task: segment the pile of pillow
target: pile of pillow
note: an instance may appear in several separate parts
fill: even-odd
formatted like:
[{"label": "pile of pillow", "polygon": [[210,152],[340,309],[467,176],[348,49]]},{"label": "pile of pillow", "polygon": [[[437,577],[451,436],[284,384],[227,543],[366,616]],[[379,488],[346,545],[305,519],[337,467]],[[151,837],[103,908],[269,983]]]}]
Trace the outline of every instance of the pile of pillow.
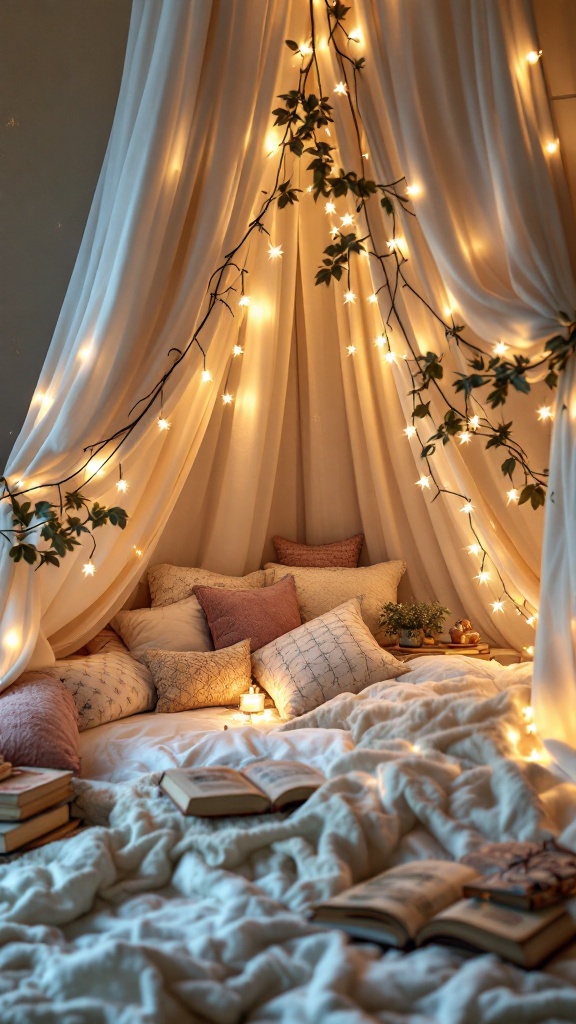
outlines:
[{"label": "pile of pillow", "polygon": [[157,712],[174,712],[208,706],[235,705],[254,679],[269,693],[283,718],[300,715],[342,691],[357,692],[373,682],[393,678],[408,670],[378,644],[383,639],[378,622],[379,607],[396,599],[397,586],[406,564],[399,560],[359,568],[357,564],[364,537],[359,535],[334,544],[308,546],[275,537],[277,561],[243,577],[231,577],[201,569],[159,564],[147,570],[153,607],[119,612],[108,627],[86,645],[90,655],[59,661],[41,674],[45,684],[60,687],[61,696],[74,706],[80,731],[155,708]]}]

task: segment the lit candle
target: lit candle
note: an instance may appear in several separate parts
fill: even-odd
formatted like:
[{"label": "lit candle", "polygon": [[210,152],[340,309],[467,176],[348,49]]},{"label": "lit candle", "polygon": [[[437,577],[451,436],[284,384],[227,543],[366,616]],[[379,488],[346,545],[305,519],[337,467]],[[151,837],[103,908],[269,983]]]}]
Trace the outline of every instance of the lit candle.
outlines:
[{"label": "lit candle", "polygon": [[254,686],[250,686],[249,691],[240,695],[240,702],[239,706],[241,711],[249,714],[262,712],[264,709],[265,694],[261,691],[256,690]]}]

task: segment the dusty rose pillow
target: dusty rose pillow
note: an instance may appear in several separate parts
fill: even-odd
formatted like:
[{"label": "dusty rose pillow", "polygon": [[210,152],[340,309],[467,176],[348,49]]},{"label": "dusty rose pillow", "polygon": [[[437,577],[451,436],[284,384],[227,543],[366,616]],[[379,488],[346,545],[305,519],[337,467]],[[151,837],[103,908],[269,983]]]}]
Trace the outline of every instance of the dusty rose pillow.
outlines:
[{"label": "dusty rose pillow", "polygon": [[319,545],[307,545],[294,542],[278,536],[272,538],[277,556],[277,562],[283,565],[301,567],[315,567],[319,568],[332,567],[357,568],[364,539],[364,534],[359,534],[344,540],[332,543]]},{"label": "dusty rose pillow", "polygon": [[232,591],[202,586],[194,586],[194,592],[205,613],[216,650],[231,646],[245,639],[250,639],[250,649],[252,653],[301,624],[300,614],[293,577],[288,575],[277,583],[263,589],[239,590]]},{"label": "dusty rose pillow", "polygon": [[48,677],[41,671],[31,671],[26,673],[14,684],[0,694],[0,751],[5,759],[15,765],[72,770],[78,772],[80,768],[79,743],[76,707],[72,696],[60,680]]}]

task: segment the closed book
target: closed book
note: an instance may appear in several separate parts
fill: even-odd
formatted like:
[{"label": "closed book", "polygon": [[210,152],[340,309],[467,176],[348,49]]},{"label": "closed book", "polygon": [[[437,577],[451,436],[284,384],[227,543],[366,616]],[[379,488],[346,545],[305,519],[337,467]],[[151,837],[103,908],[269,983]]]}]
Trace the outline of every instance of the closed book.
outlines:
[{"label": "closed book", "polygon": [[19,853],[28,851],[68,837],[78,830],[80,823],[80,819],[74,818],[53,830],[26,844],[18,850]]},{"label": "closed book", "polygon": [[473,899],[462,899],[462,889],[476,878],[474,871],[463,864],[441,861],[423,860],[398,866],[350,889],[318,906],[314,914],[314,922],[342,930],[353,937],[403,949],[433,942],[450,946],[467,953],[492,952],[524,968],[531,968],[540,964],[576,935],[576,923],[561,904],[530,912],[491,904]]},{"label": "closed book", "polygon": [[2,808],[15,806],[22,807],[61,789],[64,784],[69,784],[73,774],[71,771],[20,766],[13,769],[10,776],[0,781],[0,817]]},{"label": "closed book", "polygon": [[9,853],[66,823],[69,819],[69,806],[66,802],[40,814],[21,822],[0,822],[0,853]]},{"label": "closed book", "polygon": [[184,814],[206,817],[253,814],[273,810],[282,810],[290,805],[303,802],[325,781],[325,777],[317,770],[299,762],[263,760],[247,766],[241,771],[222,766],[170,770],[164,773],[159,785]]},{"label": "closed book", "polygon": [[0,821],[13,821],[24,820],[37,814],[46,809],[63,802],[73,800],[74,796],[73,790],[69,784],[66,782],[56,790],[51,790],[47,793],[41,795],[35,800],[30,800],[22,805],[14,804],[3,804],[0,800]]},{"label": "closed book", "polygon": [[542,844],[519,841],[485,844],[476,851],[463,857],[461,862],[475,869],[482,877],[464,886],[464,895],[526,910],[532,910],[554,905],[576,894],[576,854],[570,850],[558,846],[552,839]]}]

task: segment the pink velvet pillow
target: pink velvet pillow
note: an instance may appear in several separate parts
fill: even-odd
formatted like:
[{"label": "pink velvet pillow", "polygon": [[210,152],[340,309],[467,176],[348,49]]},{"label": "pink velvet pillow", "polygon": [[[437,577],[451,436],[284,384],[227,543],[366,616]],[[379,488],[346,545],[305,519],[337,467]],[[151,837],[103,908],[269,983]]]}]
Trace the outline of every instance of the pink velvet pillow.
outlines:
[{"label": "pink velvet pillow", "polygon": [[299,567],[314,567],[321,568],[332,567],[357,568],[364,537],[362,533],[344,540],[332,543],[319,545],[308,545],[297,543],[275,535],[272,539],[277,555],[277,562],[283,565]]},{"label": "pink velvet pillow", "polygon": [[270,587],[246,590],[226,590],[214,587],[194,586],[194,592],[205,613],[216,650],[231,646],[249,638],[251,653],[300,625],[301,619],[293,576],[288,575]]},{"label": "pink velvet pillow", "polygon": [[6,760],[15,765],[72,770],[76,772],[80,771],[79,739],[77,712],[72,695],[60,680],[48,677],[41,671],[31,671],[26,673],[15,683],[0,694],[0,752]]}]

